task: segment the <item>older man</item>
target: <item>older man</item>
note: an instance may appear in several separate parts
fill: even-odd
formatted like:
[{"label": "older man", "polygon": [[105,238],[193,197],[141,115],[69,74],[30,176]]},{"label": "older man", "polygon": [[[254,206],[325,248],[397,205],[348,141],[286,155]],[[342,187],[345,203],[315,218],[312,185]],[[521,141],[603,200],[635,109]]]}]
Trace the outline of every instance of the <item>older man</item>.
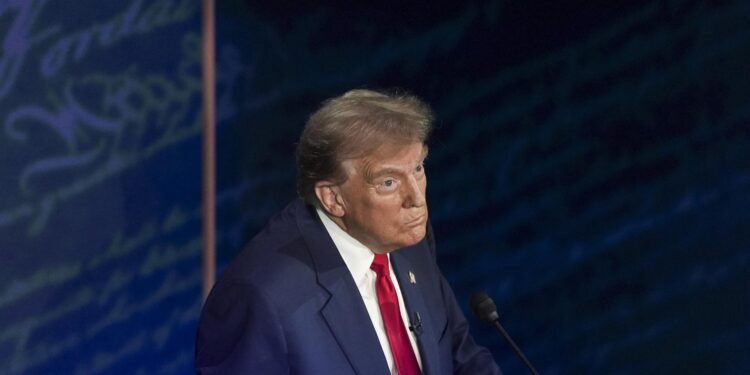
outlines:
[{"label": "older man", "polygon": [[432,127],[432,111],[414,96],[385,94],[366,90],[355,90],[328,101],[310,117],[301,136],[297,152],[298,175],[297,186],[300,197],[275,216],[231,264],[211,292],[201,316],[196,346],[196,369],[201,374],[467,374],[496,374],[501,373],[489,352],[475,344],[468,331],[468,326],[451,290],[436,265],[434,239],[428,221],[424,160],[428,153],[425,143]]}]

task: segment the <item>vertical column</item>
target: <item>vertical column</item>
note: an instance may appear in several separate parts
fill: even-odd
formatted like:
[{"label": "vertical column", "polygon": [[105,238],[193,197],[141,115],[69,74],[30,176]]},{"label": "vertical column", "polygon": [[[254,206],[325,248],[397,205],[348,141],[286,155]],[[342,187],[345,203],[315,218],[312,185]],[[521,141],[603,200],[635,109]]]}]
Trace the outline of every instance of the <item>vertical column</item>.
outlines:
[{"label": "vertical column", "polygon": [[202,125],[203,129],[202,144],[202,269],[202,289],[204,302],[215,281],[216,263],[215,245],[216,241],[215,228],[216,217],[215,212],[215,182],[216,178],[215,165],[215,121],[216,117],[215,96],[215,7],[214,0],[201,0],[202,6],[202,40],[201,44],[202,52]]}]

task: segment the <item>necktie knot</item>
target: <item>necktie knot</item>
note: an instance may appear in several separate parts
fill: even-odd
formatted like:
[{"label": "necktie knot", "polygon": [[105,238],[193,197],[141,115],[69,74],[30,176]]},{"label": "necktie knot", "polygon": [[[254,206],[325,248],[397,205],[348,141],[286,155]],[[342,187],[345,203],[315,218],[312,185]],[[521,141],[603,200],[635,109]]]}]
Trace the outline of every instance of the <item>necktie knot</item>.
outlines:
[{"label": "necktie knot", "polygon": [[370,267],[374,271],[375,271],[378,276],[389,276],[389,267],[388,258],[387,254],[375,254],[374,259]]}]

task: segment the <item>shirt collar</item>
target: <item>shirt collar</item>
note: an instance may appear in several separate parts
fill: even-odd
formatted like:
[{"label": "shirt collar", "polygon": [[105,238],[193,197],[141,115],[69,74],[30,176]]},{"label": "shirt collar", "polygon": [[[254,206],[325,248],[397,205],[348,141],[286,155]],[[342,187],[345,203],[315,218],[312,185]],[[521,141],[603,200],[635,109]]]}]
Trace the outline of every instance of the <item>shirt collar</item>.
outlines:
[{"label": "shirt collar", "polygon": [[367,276],[375,254],[367,247],[347,233],[327,216],[320,208],[316,208],[317,213],[339,252],[351,274],[355,282],[358,286],[368,280]]}]

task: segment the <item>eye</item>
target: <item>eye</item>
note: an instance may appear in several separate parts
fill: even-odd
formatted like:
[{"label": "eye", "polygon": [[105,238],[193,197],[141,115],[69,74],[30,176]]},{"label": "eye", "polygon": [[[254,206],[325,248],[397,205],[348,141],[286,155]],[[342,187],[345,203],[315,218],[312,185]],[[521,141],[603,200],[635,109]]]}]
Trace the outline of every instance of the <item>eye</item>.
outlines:
[{"label": "eye", "polygon": [[414,174],[417,178],[421,178],[425,173],[424,168],[424,164],[420,164],[416,166]]},{"label": "eye", "polygon": [[377,191],[381,193],[392,193],[396,191],[397,191],[399,184],[399,180],[394,178],[387,178],[385,179],[384,179],[376,185]]}]

